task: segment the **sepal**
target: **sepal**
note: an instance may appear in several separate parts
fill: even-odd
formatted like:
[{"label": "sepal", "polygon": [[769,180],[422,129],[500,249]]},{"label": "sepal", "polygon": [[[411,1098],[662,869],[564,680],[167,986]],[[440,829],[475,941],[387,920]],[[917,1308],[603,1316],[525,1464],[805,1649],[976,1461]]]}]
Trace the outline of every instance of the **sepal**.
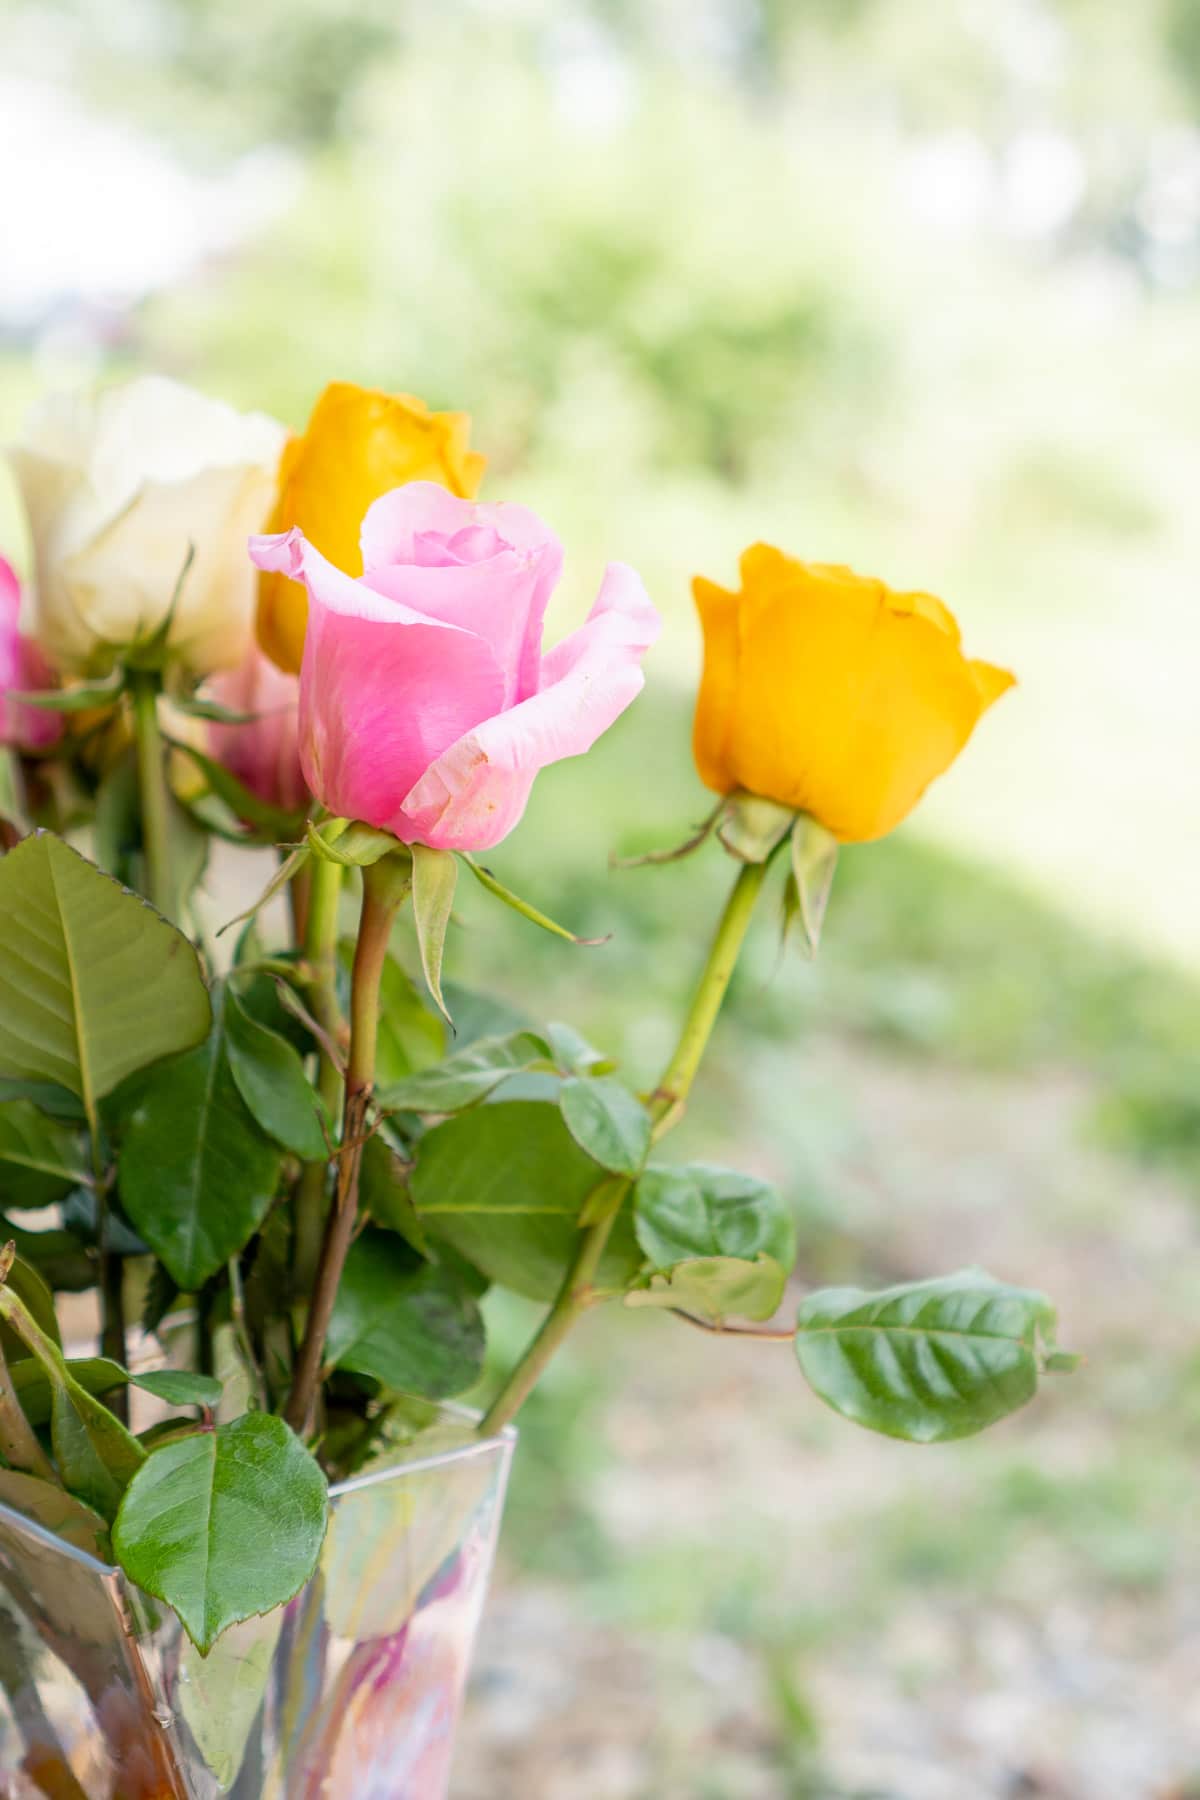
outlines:
[{"label": "sepal", "polygon": [[729,797],[716,825],[718,839],[729,854],[744,862],[756,864],[765,863],[792,828],[797,816],[795,809],[751,793],[739,791]]}]

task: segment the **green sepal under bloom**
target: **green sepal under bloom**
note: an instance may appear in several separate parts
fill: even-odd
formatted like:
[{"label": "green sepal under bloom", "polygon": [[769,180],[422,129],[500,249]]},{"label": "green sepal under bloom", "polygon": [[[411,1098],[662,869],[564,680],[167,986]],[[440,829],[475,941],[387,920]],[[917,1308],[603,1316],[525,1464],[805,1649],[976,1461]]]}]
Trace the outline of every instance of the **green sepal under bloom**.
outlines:
[{"label": "green sepal under bloom", "polygon": [[307,823],[306,837],[309,847],[323,860],[345,867],[364,867],[372,865],[395,853],[408,858],[411,852],[391,834],[362,823],[334,817],[319,824]]},{"label": "green sepal under bloom", "polygon": [[802,814],[797,818],[790,842],[791,864],[784,896],[784,938],[798,923],[805,952],[810,958],[816,954],[838,860],[839,843],[832,833],[810,816]]},{"label": "green sepal under bloom", "polygon": [[740,791],[729,796],[716,826],[717,837],[726,851],[740,861],[757,864],[765,863],[792,828],[798,815],[793,809],[757,795]]}]

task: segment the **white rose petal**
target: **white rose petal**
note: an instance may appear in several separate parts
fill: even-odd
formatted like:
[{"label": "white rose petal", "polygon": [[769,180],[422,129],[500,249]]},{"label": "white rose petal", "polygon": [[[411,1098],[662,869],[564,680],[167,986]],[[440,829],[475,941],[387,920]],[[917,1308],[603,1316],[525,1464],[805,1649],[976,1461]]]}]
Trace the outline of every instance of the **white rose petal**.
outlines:
[{"label": "white rose petal", "polygon": [[246,555],[246,538],[263,528],[271,509],[286,430],[264,414],[245,414],[166,378],[151,375],[94,396],[55,396],[36,409],[9,457],[29,514],[37,575],[31,630],[49,656],[64,669],[95,672],[114,662],[121,650],[151,633],[164,621],[191,544],[195,553],[171,624],[168,652],[196,676],[241,663],[252,634],[256,574]]}]

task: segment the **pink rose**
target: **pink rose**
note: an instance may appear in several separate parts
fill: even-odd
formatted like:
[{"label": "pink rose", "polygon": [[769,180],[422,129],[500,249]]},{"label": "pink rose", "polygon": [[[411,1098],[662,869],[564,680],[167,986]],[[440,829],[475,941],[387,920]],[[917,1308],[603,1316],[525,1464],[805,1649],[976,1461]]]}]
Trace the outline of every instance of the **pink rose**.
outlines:
[{"label": "pink rose", "polygon": [[19,625],[21,592],[17,576],[7,561],[0,557],[0,746],[30,751],[45,749],[57,741],[63,730],[62,717],[57,713],[17,702],[10,697],[13,690],[33,691],[57,685],[50,666],[34,641],[21,635]]},{"label": "pink rose", "polygon": [[623,564],[610,564],[587,622],[544,656],[541,652],[543,616],[563,563],[560,543],[536,516],[518,505],[477,505],[431,483],[415,482],[394,490],[370,506],[360,531],[364,574],[357,580],[333,567],[298,531],[250,539],[250,556],[259,567],[305,581],[311,603],[300,680],[300,758],[310,789],[331,812],[389,830],[402,841],[461,851],[489,849],[517,825],[541,767],[588,750],[642,688],[641,656],[658,635],[660,621],[637,575]]},{"label": "pink rose", "polygon": [[249,723],[237,724],[212,723],[208,728],[209,753],[261,800],[286,812],[298,812],[307,805],[308,791],[300,763],[298,743],[298,679],[281,671],[253,643],[241,666],[212,678],[203,692],[228,710],[253,716]]}]

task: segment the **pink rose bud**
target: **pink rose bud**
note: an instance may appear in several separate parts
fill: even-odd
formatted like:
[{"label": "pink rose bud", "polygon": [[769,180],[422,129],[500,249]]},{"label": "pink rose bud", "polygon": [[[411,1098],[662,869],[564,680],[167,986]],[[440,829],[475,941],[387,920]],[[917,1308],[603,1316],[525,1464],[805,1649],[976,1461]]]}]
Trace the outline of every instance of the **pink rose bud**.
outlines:
[{"label": "pink rose bud", "polygon": [[242,724],[211,723],[208,728],[208,749],[249,791],[268,804],[291,813],[306,807],[309,793],[300,764],[298,741],[298,679],[279,670],[253,643],[240,666],[212,678],[203,692],[229,711],[252,716]]},{"label": "pink rose bud", "polygon": [[21,592],[17,576],[7,561],[0,557],[0,746],[32,751],[45,749],[57,741],[63,730],[62,717],[55,712],[21,703],[11,698],[12,691],[33,691],[57,685],[50,666],[34,641],[21,635],[19,625]]},{"label": "pink rose bud", "polygon": [[537,772],[548,764],[587,751],[643,687],[642,656],[658,635],[660,620],[637,575],[624,564],[610,564],[587,622],[544,656],[541,651],[544,612],[563,565],[560,543],[536,515],[517,505],[482,505],[456,497],[434,483],[414,482],[385,494],[367,510],[360,537],[365,574],[357,580],[333,567],[298,531],[250,539],[250,556],[258,566],[304,581],[311,602],[300,679],[300,759],[311,790],[330,811],[390,831],[403,842],[459,851],[487,850],[507,835],[522,817]]}]

